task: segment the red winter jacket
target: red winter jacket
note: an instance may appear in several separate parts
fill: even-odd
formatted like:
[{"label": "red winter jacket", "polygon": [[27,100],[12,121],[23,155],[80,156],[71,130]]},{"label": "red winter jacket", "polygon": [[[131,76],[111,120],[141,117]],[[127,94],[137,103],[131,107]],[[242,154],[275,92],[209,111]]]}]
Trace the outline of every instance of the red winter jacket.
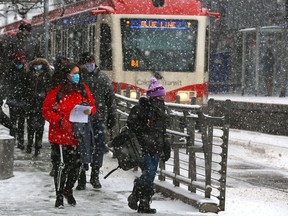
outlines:
[{"label": "red winter jacket", "polygon": [[[47,95],[44,101],[42,109],[42,114],[45,119],[50,123],[48,136],[49,142],[56,144],[71,145],[78,145],[78,140],[73,134],[73,124],[69,120],[70,113],[73,108],[77,105],[87,101],[92,108],[92,113],[93,115],[96,111],[95,101],[92,95],[90,90],[87,85],[84,85],[88,96],[88,99],[80,94],[79,92],[73,91],[61,98],[58,104],[56,98],[60,88],[60,86],[50,91]],[[62,125],[60,127],[60,121],[63,116]]]}]

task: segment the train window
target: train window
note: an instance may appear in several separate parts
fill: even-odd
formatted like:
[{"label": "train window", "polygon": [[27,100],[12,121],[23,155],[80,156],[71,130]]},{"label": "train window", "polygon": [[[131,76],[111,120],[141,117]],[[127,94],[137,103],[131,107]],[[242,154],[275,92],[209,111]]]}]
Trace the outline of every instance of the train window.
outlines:
[{"label": "train window", "polygon": [[205,65],[204,72],[208,72],[209,62],[209,55],[210,49],[209,51],[210,47],[209,48],[210,44],[210,31],[208,26],[206,29],[205,47]]},{"label": "train window", "polygon": [[90,26],[89,43],[90,41],[89,48],[90,53],[96,54],[95,53],[95,49],[96,43],[95,36],[96,32],[95,25],[91,25],[93,26]]},{"label": "train window", "polygon": [[155,70],[156,71],[171,71],[194,72],[195,68],[196,49],[196,45],[198,21],[194,20],[184,20],[150,19],[121,19],[122,48],[123,56],[123,64],[124,70],[141,71]]},{"label": "train window", "polygon": [[111,37],[111,30],[108,24],[101,24],[100,31],[100,68],[104,70],[112,70],[112,54]]},{"label": "train window", "polygon": [[61,32],[62,31],[58,30],[56,32],[56,43],[55,41],[56,45],[55,48],[55,53],[60,54],[62,54],[62,49],[61,36]]}]

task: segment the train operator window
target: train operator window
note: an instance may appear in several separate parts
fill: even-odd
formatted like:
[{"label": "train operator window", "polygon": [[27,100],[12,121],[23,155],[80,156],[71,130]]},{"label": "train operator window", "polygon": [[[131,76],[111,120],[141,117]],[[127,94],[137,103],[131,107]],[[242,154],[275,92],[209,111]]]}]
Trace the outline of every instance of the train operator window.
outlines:
[{"label": "train operator window", "polygon": [[173,71],[190,72],[195,72],[196,46],[197,33],[198,25],[198,21],[194,20],[184,20],[150,19],[121,19],[122,48],[123,56],[123,64],[124,70],[139,71],[147,71],[151,70],[173,72]]},{"label": "train operator window", "polygon": [[100,30],[101,28],[100,43],[100,68],[104,70],[112,70],[112,55],[111,36],[111,30],[109,26],[110,25],[105,24],[101,24]]}]

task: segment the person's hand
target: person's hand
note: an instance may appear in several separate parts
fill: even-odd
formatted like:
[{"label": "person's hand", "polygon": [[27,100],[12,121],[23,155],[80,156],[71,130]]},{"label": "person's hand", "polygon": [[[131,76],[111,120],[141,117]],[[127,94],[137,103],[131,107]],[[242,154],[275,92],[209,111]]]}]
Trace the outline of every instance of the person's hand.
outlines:
[{"label": "person's hand", "polygon": [[161,155],[161,161],[165,162],[169,160],[170,158],[170,152],[165,152],[167,153],[163,152]]},{"label": "person's hand", "polygon": [[89,109],[82,111],[85,113],[83,114],[90,115],[92,113],[91,109]]}]

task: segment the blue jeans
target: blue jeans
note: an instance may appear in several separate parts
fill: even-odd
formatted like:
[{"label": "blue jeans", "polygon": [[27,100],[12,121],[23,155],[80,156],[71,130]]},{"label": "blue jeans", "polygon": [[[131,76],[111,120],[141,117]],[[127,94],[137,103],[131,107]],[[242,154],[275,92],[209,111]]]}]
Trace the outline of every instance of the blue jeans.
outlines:
[{"label": "blue jeans", "polygon": [[104,129],[105,131],[105,126],[103,122],[100,122],[96,123],[92,123],[93,131],[94,131],[95,143],[95,149],[92,160],[91,167],[95,167],[101,168],[103,164],[103,158],[105,150],[105,136]]},{"label": "blue jeans", "polygon": [[141,183],[146,186],[151,187],[153,186],[153,183],[156,175],[158,164],[159,164],[160,156],[159,154],[152,155],[148,153],[147,152],[144,156],[144,162],[140,167],[142,171],[140,178]]}]

